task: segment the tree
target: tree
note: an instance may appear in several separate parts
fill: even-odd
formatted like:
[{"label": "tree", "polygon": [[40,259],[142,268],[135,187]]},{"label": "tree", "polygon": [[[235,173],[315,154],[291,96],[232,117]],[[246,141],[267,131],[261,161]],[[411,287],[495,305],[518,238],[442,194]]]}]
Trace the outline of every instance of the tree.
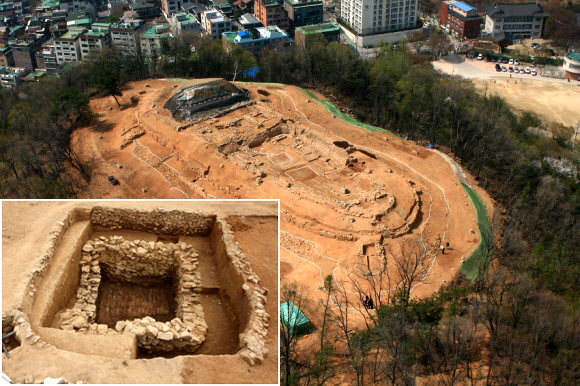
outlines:
[{"label": "tree", "polygon": [[120,51],[113,49],[107,49],[95,55],[89,63],[88,66],[90,70],[90,77],[92,85],[99,91],[112,96],[119,107],[121,106],[116,96],[122,96],[122,92],[120,91],[121,81],[121,68],[122,59]]},{"label": "tree", "polygon": [[432,32],[429,38],[428,42],[428,46],[432,54],[434,59],[438,60],[441,56],[448,48],[451,43],[449,37],[445,34],[441,32]]},{"label": "tree", "polygon": [[299,339],[298,330],[298,324],[301,320],[298,316],[299,311],[309,308],[310,301],[306,287],[294,283],[283,285],[281,289],[281,303],[292,302],[297,308],[286,307],[286,323],[280,322],[280,341],[281,371],[281,383],[286,386],[294,383],[299,377],[297,355],[296,347]]}]

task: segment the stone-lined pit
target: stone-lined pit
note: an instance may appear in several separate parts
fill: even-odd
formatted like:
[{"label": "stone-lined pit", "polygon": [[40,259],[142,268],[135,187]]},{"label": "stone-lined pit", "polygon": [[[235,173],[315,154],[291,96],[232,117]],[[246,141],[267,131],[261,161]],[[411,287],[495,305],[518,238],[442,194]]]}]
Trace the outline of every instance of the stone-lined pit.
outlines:
[{"label": "stone-lined pit", "polygon": [[264,345],[270,316],[264,311],[267,290],[259,286],[259,278],[254,274],[238,246],[226,221],[203,213],[161,209],[147,211],[96,206],[89,211],[77,211],[63,226],[43,281],[47,286],[37,297],[30,316],[31,332],[37,332],[42,341],[70,351],[127,359],[158,356],[169,357],[186,354],[238,354],[250,364],[260,363],[268,352]]}]

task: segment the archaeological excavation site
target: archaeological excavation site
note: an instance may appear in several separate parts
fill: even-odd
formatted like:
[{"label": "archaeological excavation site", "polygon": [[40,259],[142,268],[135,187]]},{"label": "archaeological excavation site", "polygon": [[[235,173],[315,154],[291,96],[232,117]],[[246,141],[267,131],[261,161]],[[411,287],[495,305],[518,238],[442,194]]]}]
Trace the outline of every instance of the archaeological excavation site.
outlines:
[{"label": "archaeological excavation site", "polygon": [[[221,79],[150,79],[126,84],[119,109],[111,97],[95,98],[90,102],[96,118],[91,125],[78,131],[79,155],[84,159],[94,161],[96,173],[86,193],[86,197],[239,199],[258,198],[280,199],[280,262],[282,283],[298,282],[307,286],[313,298],[321,298],[323,278],[331,275],[337,288],[345,288],[352,302],[361,307],[360,297],[371,288],[354,288],[343,284],[357,271],[375,272],[380,266],[393,283],[385,291],[394,291],[406,278],[397,273],[397,262],[411,250],[421,261],[414,276],[413,296],[429,296],[455,277],[464,262],[480,243],[477,219],[466,189],[475,189],[482,196],[487,197],[470,175],[465,175],[458,163],[441,151],[399,137],[383,129],[362,124],[330,102],[330,96],[282,84],[231,82]],[[102,176],[114,173],[121,185],[112,188]],[[440,253],[439,247],[449,241],[453,246],[444,254]]]},{"label": "archaeological excavation site", "polygon": [[[178,208],[171,208],[173,201],[156,208],[152,201],[143,209],[140,204],[70,203],[48,210],[59,219],[54,226],[38,230],[37,239],[46,238],[37,256],[22,256],[14,241],[23,227],[25,236],[32,236],[29,224],[14,224],[6,215],[14,203],[3,204],[3,336],[15,332],[7,342],[9,356],[3,355],[3,371],[15,382],[63,377],[69,382],[106,383],[176,383],[172,376],[178,376],[181,383],[206,383],[214,377],[227,379],[226,375],[204,374],[211,371],[226,372],[237,366],[246,378],[252,372],[260,383],[276,382],[277,372],[269,362],[277,360],[277,328],[270,329],[272,307],[277,301],[277,288],[270,283],[266,288],[253,268],[243,246],[250,243],[238,235],[250,232],[255,221],[263,227],[269,224],[269,250],[259,252],[271,255],[267,261],[257,260],[260,266],[269,264],[267,276],[277,276],[277,202],[269,201],[266,208],[259,208],[260,202],[250,203],[259,209],[257,216],[228,216],[228,210],[252,213],[251,207],[231,209],[232,205],[203,208],[202,202],[190,210],[185,202]],[[76,362],[90,364],[83,372],[80,363],[75,371],[51,361],[43,373],[43,359],[60,356],[62,362],[74,367]],[[113,364],[110,376],[93,377],[88,370],[103,363]],[[15,280],[24,293],[11,293],[13,299],[5,299]],[[150,374],[149,378],[132,374],[138,369]],[[246,383],[234,377],[225,383]],[[35,361],[36,369],[27,368],[31,361]],[[29,272],[19,267],[33,267]]]}]

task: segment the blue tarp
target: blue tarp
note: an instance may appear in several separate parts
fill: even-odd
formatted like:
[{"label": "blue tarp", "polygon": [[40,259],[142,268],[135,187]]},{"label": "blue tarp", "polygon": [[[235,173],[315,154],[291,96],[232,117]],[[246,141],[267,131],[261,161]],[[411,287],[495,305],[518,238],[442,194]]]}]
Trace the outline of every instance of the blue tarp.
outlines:
[{"label": "blue tarp", "polygon": [[251,78],[254,79],[258,75],[260,68],[259,66],[255,66],[257,67],[252,67],[249,69],[243,72],[243,76],[247,78]]}]

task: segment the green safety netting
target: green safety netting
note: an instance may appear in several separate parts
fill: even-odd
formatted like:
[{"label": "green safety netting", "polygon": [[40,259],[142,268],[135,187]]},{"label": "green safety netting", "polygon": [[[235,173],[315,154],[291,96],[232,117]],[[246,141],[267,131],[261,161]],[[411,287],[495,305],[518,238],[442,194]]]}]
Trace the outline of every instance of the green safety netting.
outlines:
[{"label": "green safety netting", "polygon": [[311,323],[310,321],[299,308],[290,301],[280,304],[280,315],[281,323],[289,330],[291,334],[296,335],[302,334],[308,332],[310,328]]}]

